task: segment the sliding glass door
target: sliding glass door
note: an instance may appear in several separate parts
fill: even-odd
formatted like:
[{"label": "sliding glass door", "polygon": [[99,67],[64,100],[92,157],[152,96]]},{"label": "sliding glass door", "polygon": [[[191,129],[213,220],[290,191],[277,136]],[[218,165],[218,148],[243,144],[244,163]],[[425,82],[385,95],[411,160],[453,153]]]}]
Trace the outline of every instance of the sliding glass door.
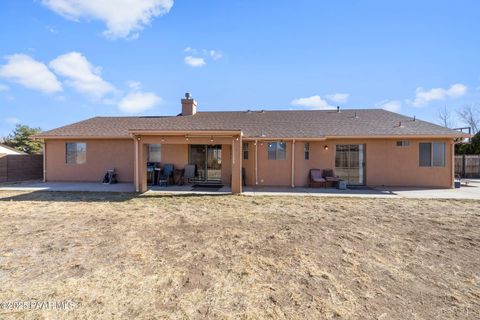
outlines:
[{"label": "sliding glass door", "polygon": [[199,179],[205,181],[221,181],[222,150],[221,145],[190,145],[189,160],[190,164],[196,165]]},{"label": "sliding glass door", "polygon": [[365,145],[361,144],[343,144],[341,145],[336,145],[335,168],[335,173],[342,179],[346,181],[348,185],[365,185]]}]

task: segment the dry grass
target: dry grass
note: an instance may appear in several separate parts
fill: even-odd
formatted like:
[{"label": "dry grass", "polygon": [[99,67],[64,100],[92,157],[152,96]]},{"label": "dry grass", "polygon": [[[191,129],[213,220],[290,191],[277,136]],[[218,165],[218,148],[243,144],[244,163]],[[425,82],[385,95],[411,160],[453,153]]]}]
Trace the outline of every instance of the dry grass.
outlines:
[{"label": "dry grass", "polygon": [[16,311],[0,310],[0,317],[63,319],[102,318],[149,319],[156,318],[193,319],[199,318],[356,319],[480,319],[480,202],[433,200],[216,196],[138,197],[122,194],[56,193],[50,192],[22,193],[0,192],[0,300],[72,300],[79,306],[70,310]]}]

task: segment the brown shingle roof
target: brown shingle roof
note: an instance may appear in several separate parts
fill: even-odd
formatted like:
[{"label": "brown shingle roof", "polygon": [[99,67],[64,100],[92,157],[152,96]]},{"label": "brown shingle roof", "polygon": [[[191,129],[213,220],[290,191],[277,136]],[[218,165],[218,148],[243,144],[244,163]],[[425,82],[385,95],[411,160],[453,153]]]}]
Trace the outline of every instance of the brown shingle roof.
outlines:
[{"label": "brown shingle roof", "polygon": [[[459,132],[437,125],[398,114],[380,109],[352,109],[338,112],[334,110],[260,111],[214,112],[199,112],[192,116],[144,117],[97,117],[45,132],[39,137],[72,137],[76,136],[89,137],[129,137],[129,130],[176,131],[185,131],[242,130],[245,137],[259,137],[286,138],[291,137],[302,138],[313,138],[327,136],[423,136],[446,136],[451,137],[460,136]],[[398,127],[401,121],[402,126]]]}]

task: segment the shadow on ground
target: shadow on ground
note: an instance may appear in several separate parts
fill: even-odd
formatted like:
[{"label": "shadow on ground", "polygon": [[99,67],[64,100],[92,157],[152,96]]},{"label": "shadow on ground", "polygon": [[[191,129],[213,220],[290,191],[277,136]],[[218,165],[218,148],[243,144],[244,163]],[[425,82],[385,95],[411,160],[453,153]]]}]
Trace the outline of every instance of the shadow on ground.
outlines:
[{"label": "shadow on ground", "polygon": [[0,192],[0,202],[19,201],[44,201],[48,202],[52,201],[61,202],[124,202],[136,199],[150,199],[185,198],[208,197],[212,197],[227,196],[224,194],[210,194],[206,195],[200,194],[149,194],[100,192],[76,192],[54,191],[33,191],[29,192],[24,192],[20,193],[12,192]]}]

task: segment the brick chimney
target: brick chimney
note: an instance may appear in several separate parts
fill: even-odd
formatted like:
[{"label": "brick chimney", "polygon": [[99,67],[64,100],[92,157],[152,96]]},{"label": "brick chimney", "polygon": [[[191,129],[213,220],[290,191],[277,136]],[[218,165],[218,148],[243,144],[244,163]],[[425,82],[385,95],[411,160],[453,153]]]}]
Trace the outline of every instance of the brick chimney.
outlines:
[{"label": "brick chimney", "polygon": [[183,99],[181,99],[182,109],[182,116],[190,116],[196,114],[197,105],[196,101],[192,98],[190,93],[185,93],[185,98]]}]

